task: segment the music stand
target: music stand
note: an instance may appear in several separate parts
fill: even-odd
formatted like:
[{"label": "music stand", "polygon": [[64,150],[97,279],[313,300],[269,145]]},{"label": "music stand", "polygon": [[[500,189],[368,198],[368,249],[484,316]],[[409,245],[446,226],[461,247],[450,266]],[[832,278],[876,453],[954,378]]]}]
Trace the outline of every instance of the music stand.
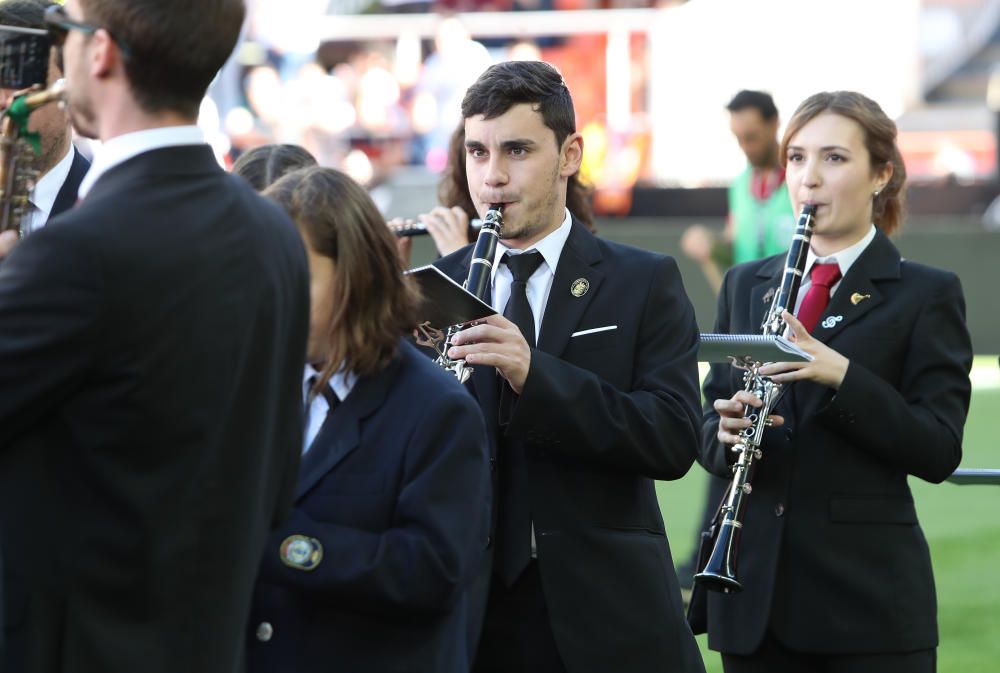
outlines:
[{"label": "music stand", "polygon": [[959,485],[1000,485],[1000,469],[957,469],[952,475],[947,478],[947,481]]},{"label": "music stand", "polygon": [[469,323],[496,314],[494,309],[461,286],[432,264],[407,271],[403,274],[413,277],[420,289],[422,297],[417,313],[419,324],[440,330]]}]

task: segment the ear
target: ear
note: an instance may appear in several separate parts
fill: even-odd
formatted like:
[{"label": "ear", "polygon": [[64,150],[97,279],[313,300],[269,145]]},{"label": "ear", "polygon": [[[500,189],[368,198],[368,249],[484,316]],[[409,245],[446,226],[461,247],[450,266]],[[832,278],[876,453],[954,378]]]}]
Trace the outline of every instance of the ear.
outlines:
[{"label": "ear", "polygon": [[577,132],[570,135],[565,139],[561,152],[559,176],[567,178],[575,174],[579,171],[582,162],[583,148],[583,139],[581,134]]},{"label": "ear", "polygon": [[98,79],[102,79],[111,75],[117,65],[121,63],[122,57],[118,46],[106,29],[99,29],[92,35],[92,44],[90,66],[91,75]]},{"label": "ear", "polygon": [[886,162],[882,167],[874,172],[874,179],[875,185],[874,190],[880,192],[886,188],[890,181],[894,173],[894,168],[892,162]]}]

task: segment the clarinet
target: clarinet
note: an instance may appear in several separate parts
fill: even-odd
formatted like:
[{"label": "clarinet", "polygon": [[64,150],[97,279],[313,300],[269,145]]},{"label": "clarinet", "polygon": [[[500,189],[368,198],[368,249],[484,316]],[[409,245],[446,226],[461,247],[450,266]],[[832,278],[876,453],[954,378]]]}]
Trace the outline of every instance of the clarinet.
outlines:
[{"label": "clarinet", "polygon": [[[770,424],[769,417],[782,394],[782,385],[759,373],[759,369],[764,363],[754,362],[739,366],[744,369],[744,389],[762,401],[760,409],[747,406],[744,415],[752,424],[739,433],[740,440],[731,450],[739,455],[733,467],[733,479],[710,529],[712,549],[704,568],[694,576],[694,581],[710,590],[726,593],[741,591],[742,586],[737,579],[736,569],[741,529],[746,505],[745,497],[752,492],[750,480],[756,463],[763,456],[760,447],[764,431]],[[793,311],[801,282],[814,226],[815,205],[804,205],[801,211],[786,259],[781,285],[762,323],[763,336],[784,336],[788,329],[787,323],[781,316],[784,310]]]},{"label": "clarinet", "polygon": [[[501,236],[503,227],[502,204],[492,204],[484,218],[473,251],[468,276],[462,287],[478,298],[488,303],[491,275],[497,243]],[[459,382],[464,384],[471,377],[473,370],[463,359],[452,359],[447,354],[452,345],[453,337],[464,328],[460,325],[449,327],[443,344],[435,363],[453,374]]]},{"label": "clarinet", "polygon": [[[429,231],[424,223],[410,220],[406,220],[404,224],[390,227],[393,234],[398,237],[410,237],[428,235]],[[474,229],[481,229],[483,225],[483,220],[477,219],[470,220],[469,226]]]}]

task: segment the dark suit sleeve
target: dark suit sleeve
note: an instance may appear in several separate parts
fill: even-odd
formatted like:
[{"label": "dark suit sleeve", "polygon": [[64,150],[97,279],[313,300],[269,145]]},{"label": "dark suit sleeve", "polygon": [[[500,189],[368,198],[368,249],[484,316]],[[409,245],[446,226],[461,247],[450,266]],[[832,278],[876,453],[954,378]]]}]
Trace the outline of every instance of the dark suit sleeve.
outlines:
[{"label": "dark suit sleeve", "polygon": [[899,389],[855,362],[850,363],[843,383],[831,401],[818,415],[818,420],[844,437],[849,442],[872,453],[885,462],[930,482],[942,482],[960,463],[963,431],[971,394],[969,375],[972,357],[971,342],[965,321],[965,303],[959,279],[949,274],[949,278],[926,302],[909,336],[909,347],[904,362]]},{"label": "dark suit sleeve", "polygon": [[57,403],[72,393],[97,349],[99,339],[98,322],[102,309],[100,286],[102,279],[92,251],[82,241],[72,240],[65,229],[45,228],[23,241],[0,266],[0,450],[10,444],[9,439],[37,421]]},{"label": "dark suit sleeve", "polygon": [[694,312],[686,294],[674,259],[662,258],[649,276],[650,282],[638,329],[629,391],[619,389],[592,372],[536,349],[532,349],[530,370],[507,432],[512,436],[542,442],[551,450],[657,479],[671,480],[683,477],[697,456],[698,392],[697,362],[698,333]]},{"label": "dark suit sleeve", "polygon": [[[731,377],[732,365],[728,363],[713,363],[704,384],[704,403],[701,427],[702,431],[699,458],[699,462],[706,470],[720,477],[728,478],[732,476],[730,465],[731,461],[726,459],[733,453],[717,439],[719,424],[719,415],[714,409],[714,401],[718,399],[729,399],[736,391],[732,389]],[[730,334],[730,310],[732,289],[731,274],[728,270],[723,279],[717,302],[717,312],[713,332],[720,334]]]},{"label": "dark suit sleeve", "polygon": [[[478,568],[487,533],[489,478],[484,423],[473,399],[459,389],[427,411],[420,424],[407,439],[402,485],[398,493],[382,495],[397,499],[393,525],[382,533],[313,519],[298,506],[284,526],[269,537],[259,580],[300,590],[313,601],[337,602],[361,611],[391,615],[447,612]],[[322,562],[312,572],[285,567],[277,553],[283,540],[294,533],[319,539],[324,551]]]}]

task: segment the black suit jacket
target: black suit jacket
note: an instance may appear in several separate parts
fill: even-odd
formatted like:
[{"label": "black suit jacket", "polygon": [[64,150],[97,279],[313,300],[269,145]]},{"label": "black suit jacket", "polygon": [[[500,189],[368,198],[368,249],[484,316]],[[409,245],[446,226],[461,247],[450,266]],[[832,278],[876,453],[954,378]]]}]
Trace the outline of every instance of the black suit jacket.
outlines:
[{"label": "black suit jacket", "polygon": [[20,243],[0,269],[0,526],[3,536],[9,671],[239,671],[252,585],[268,528],[288,512],[301,444],[301,403],[297,401],[308,321],[308,272],[301,240],[286,216],[239,179],[221,171],[208,145],[152,150],[114,167],[97,181],[87,199]]},{"label": "black suit jacket", "polygon": [[[963,428],[970,397],[971,344],[964,320],[964,300],[957,276],[901,259],[896,248],[880,231],[842,280],[825,313],[833,327],[816,326],[812,334],[851,361],[839,391],[807,381],[791,385],[776,411],[785,417],[785,427],[767,429],[747,504],[738,559],[738,578],[745,588],[739,595],[708,594],[709,646],[723,652],[746,654],[756,650],[770,622],[779,640],[795,650],[819,652],[897,652],[931,648],[937,644],[935,591],[928,548],[918,522],[907,480],[909,474],[935,483],[944,480],[960,462]],[[726,276],[720,293],[717,332],[758,334],[773,289],[780,284],[784,255],[735,267]],[[718,417],[711,405],[716,398],[729,398],[742,384],[742,373],[727,365],[714,365],[705,384],[704,461],[710,470],[727,477],[726,450],[717,440]]]},{"label": "black suit jacket", "polygon": [[[702,660],[683,615],[680,595],[654,487],[653,479],[676,480],[686,473],[697,455],[698,393],[696,362],[698,336],[693,309],[685,294],[675,262],[671,258],[598,239],[575,221],[557,267],[525,384],[506,429],[507,435],[525,442],[530,484],[529,497],[537,543],[538,562],[556,644],[569,673],[620,671],[704,671]],[[499,427],[495,369],[478,367],[471,380],[496,448]],[[466,248],[437,262],[456,281],[465,280],[472,248]],[[587,292],[577,298],[570,289],[579,278],[590,283]],[[616,329],[582,334],[576,333],[611,325]]]},{"label": "black suit jacket", "polygon": [[[331,670],[372,673],[399,671],[459,673],[469,670],[466,647],[467,587],[480,562],[488,531],[489,501],[488,454],[482,416],[474,401],[456,381],[407,343],[401,343],[399,354],[384,371],[359,379],[346,399],[330,413],[302,461],[292,517],[270,536],[261,565],[250,624],[249,668],[252,673],[317,672]],[[280,559],[281,542],[293,534],[319,540],[324,554],[318,566],[308,571],[287,566]]]},{"label": "black suit jacket", "polygon": [[[88,170],[91,163],[74,147],[72,147],[73,157],[70,170],[59,191],[50,214],[51,218],[73,207],[76,203],[79,186]],[[0,672],[3,668],[4,652],[4,635],[3,630],[4,618],[3,611],[0,609]],[[3,597],[2,547],[0,547],[0,605],[4,604]]]}]

